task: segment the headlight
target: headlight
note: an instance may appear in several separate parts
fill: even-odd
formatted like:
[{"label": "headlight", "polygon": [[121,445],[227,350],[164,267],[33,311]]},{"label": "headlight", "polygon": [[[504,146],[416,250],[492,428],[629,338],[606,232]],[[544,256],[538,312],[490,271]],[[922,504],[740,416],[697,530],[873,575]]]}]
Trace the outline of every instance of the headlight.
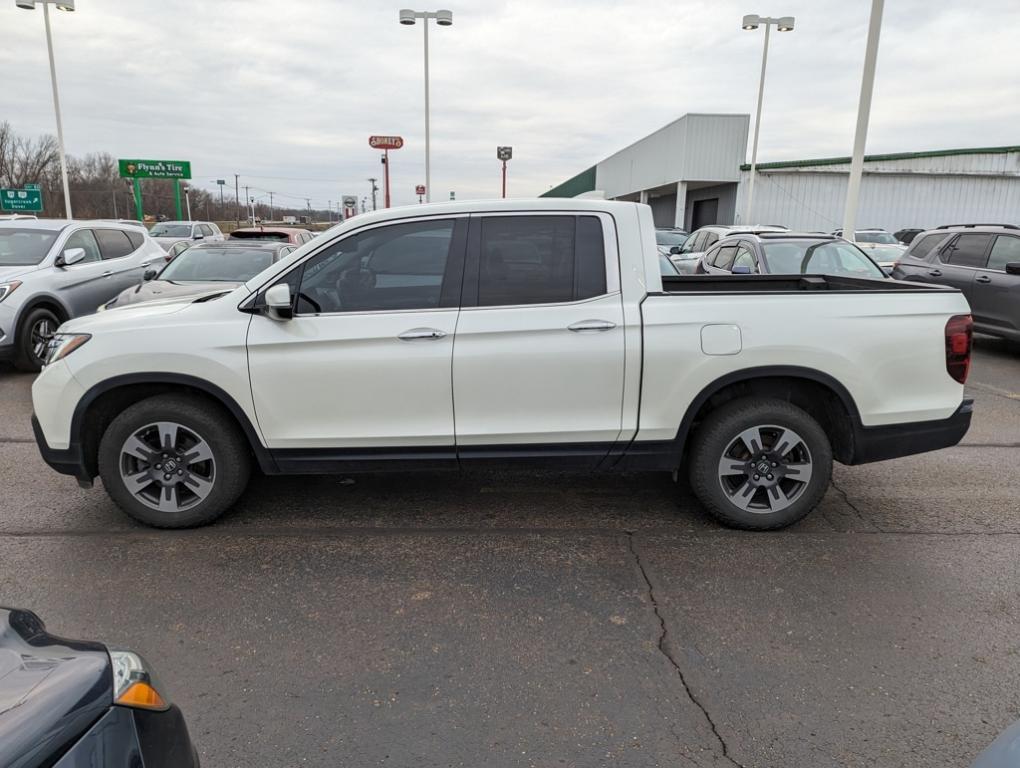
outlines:
[{"label": "headlight", "polygon": [[0,283],[0,303],[9,295],[21,285],[21,281],[11,281],[6,283]]},{"label": "headlight", "polygon": [[57,333],[52,336],[47,344],[46,350],[44,354],[44,364],[49,364],[62,359],[83,345],[91,338],[91,334],[67,334]]},{"label": "headlight", "polygon": [[109,650],[113,673],[114,703],[123,706],[155,710],[165,710],[169,708],[169,700],[157,690],[157,684],[150,669],[142,657],[131,651]]}]

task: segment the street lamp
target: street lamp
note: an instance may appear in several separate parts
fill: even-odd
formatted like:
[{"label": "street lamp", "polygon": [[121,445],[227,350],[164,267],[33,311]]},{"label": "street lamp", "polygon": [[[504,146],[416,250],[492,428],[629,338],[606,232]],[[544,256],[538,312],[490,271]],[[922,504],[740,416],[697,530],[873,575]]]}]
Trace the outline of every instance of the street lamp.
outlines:
[{"label": "street lamp", "polygon": [[56,119],[66,216],[69,219],[73,218],[70,196],[68,176],[58,92],[50,24],[48,12],[48,5],[52,3],[59,10],[70,12],[75,11],[75,0],[16,0],[16,7],[28,10],[34,10],[37,4],[42,4],[48,52],[53,97]]},{"label": "street lamp", "polygon": [[416,11],[409,9],[401,9],[399,13],[399,20],[402,25],[414,25],[417,19],[423,19],[424,35],[425,128],[425,172],[426,202],[430,202],[430,197],[432,189],[430,175],[430,128],[429,105],[429,67],[428,34],[429,20],[434,19],[439,26],[453,26],[453,15],[451,10],[439,10],[434,12],[424,11]]},{"label": "street lamp", "polygon": [[755,14],[744,15],[742,22],[742,28],[747,31],[757,30],[760,25],[765,25],[764,44],[757,103],[757,107],[752,146],[752,152],[745,217],[745,224],[753,222],[751,218],[757,153],[767,59],[771,27],[776,25],[778,32],[786,32],[794,30],[795,17],[789,16],[775,18],[769,17],[761,17]]}]

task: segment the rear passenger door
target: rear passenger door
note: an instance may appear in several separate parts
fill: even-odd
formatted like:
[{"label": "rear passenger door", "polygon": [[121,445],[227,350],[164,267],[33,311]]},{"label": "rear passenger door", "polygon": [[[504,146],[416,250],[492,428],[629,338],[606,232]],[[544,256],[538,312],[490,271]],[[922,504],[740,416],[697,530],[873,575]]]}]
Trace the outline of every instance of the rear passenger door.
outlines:
[{"label": "rear passenger door", "polygon": [[934,282],[958,288],[963,291],[969,302],[972,296],[972,284],[977,269],[985,266],[993,235],[980,233],[963,233],[941,248],[935,267],[929,274],[934,278]]},{"label": "rear passenger door", "polygon": [[453,354],[453,387],[456,440],[460,459],[559,457],[592,468],[604,457],[621,432],[624,370],[624,322],[615,231],[611,217],[605,214],[570,215],[529,213],[472,216],[461,309],[458,320]]},{"label": "rear passenger door", "polygon": [[100,229],[93,230],[99,245],[102,258],[108,272],[107,287],[111,298],[121,291],[141,281],[144,269],[141,265],[141,259],[132,257],[136,247],[125,231],[116,229]]},{"label": "rear passenger door", "polygon": [[1020,333],[1020,275],[1007,274],[1004,269],[1007,263],[1020,262],[1020,237],[1011,235],[997,235],[992,245],[985,268],[976,271],[969,298],[975,321],[993,328]]}]

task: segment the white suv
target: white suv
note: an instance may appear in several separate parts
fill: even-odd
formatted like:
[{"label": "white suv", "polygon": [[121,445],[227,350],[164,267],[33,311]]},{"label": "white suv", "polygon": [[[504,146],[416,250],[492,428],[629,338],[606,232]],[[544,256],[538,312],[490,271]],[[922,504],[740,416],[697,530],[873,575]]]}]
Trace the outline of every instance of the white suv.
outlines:
[{"label": "white suv", "polygon": [[163,263],[164,252],[137,226],[104,221],[27,220],[0,221],[0,359],[12,361],[20,370],[37,371],[41,367],[48,339],[61,323],[71,318],[95,312],[98,307],[126,288],[141,281],[146,268]]},{"label": "white suv", "polygon": [[166,251],[177,242],[185,241],[221,242],[225,240],[224,235],[215,223],[203,221],[167,221],[155,224],[149,231],[150,236]]}]

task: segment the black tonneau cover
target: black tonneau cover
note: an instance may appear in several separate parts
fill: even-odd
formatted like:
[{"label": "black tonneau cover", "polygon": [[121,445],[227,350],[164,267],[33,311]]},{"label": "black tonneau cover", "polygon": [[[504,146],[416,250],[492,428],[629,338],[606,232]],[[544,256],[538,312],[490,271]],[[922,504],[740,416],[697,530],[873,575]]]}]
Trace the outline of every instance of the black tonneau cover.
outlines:
[{"label": "black tonneau cover", "polygon": [[856,292],[907,291],[922,292],[955,291],[959,289],[941,285],[875,278],[864,278],[836,275],[691,275],[687,276],[662,276],[664,294],[691,293],[784,293],[806,291]]}]

